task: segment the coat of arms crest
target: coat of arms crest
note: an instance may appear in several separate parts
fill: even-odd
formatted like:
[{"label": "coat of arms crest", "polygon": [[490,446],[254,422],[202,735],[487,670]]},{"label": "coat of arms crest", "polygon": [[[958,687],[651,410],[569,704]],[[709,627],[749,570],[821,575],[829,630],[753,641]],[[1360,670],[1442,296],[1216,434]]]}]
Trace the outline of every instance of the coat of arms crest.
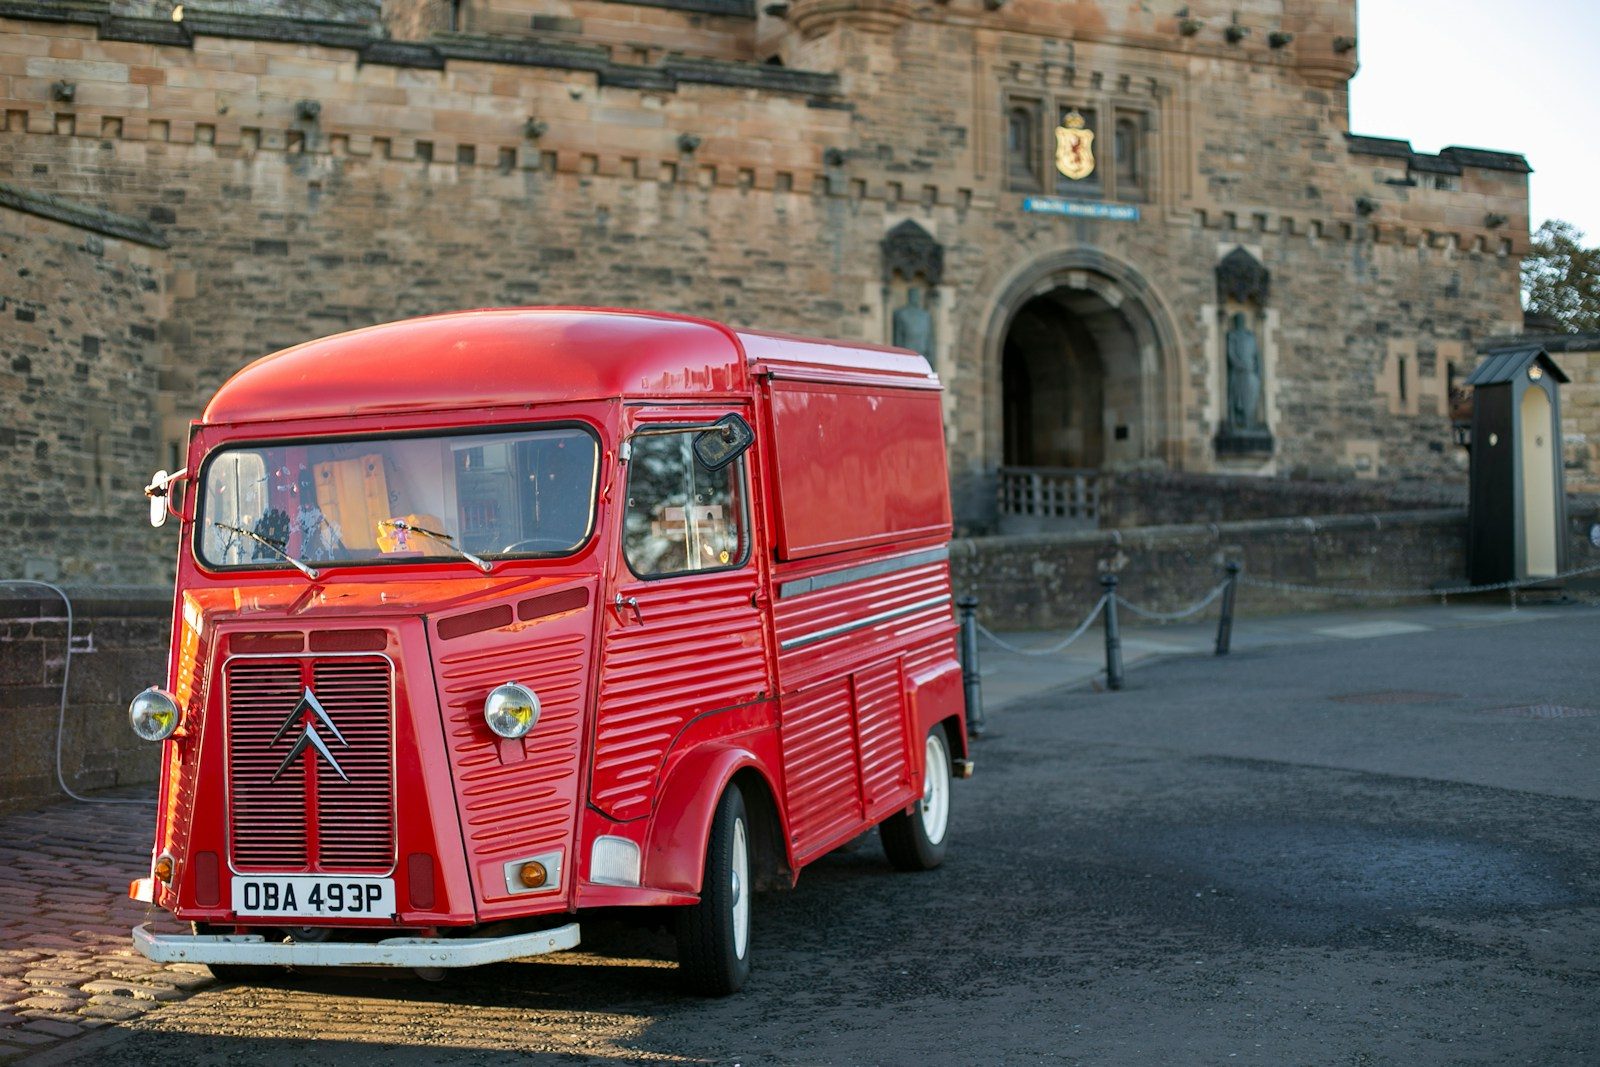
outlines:
[{"label": "coat of arms crest", "polygon": [[1055,163],[1060,173],[1069,179],[1076,181],[1084,179],[1093,173],[1095,166],[1093,151],[1094,130],[1087,129],[1083,116],[1074,109],[1067,114],[1055,131],[1056,141]]}]

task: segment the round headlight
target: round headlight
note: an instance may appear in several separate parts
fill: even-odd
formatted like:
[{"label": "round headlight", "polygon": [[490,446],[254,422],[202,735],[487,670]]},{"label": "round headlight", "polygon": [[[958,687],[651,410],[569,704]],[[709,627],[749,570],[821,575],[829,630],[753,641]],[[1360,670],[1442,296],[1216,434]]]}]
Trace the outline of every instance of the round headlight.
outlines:
[{"label": "round headlight", "polygon": [[160,741],[169,737],[177,727],[180,717],[179,710],[173,696],[156,687],[152,687],[137,695],[129,705],[129,719],[133,730],[140,738],[150,741]]},{"label": "round headlight", "polygon": [[537,723],[540,713],[540,703],[536,694],[528,688],[516,683],[507,683],[493,689],[486,699],[484,709],[485,720],[492,731],[499,736],[510,739],[522,737]]}]

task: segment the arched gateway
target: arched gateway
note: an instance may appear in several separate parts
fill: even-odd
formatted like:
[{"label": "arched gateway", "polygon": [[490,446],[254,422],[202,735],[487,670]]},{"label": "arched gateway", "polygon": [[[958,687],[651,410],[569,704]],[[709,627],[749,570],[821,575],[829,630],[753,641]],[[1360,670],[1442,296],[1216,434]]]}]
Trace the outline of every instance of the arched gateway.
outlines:
[{"label": "arched gateway", "polygon": [[989,322],[984,344],[986,393],[1000,402],[986,405],[985,450],[989,463],[998,468],[1000,525],[1007,533],[1094,523],[1098,475],[1104,469],[1125,469],[1152,461],[1177,466],[1181,451],[1181,385],[1176,334],[1158,296],[1137,271],[1092,249],[1055,252],[1023,266],[1003,285]]}]

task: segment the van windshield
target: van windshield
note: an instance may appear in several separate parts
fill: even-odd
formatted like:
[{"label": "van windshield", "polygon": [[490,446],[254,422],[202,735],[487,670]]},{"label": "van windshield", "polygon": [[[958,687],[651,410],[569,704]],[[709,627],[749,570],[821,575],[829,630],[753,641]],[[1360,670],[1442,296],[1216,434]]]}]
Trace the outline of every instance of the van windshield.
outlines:
[{"label": "van windshield", "polygon": [[200,561],[213,566],[290,567],[290,558],[307,564],[409,562],[462,557],[462,550],[483,557],[559,556],[573,553],[588,539],[594,519],[599,443],[590,432],[568,427],[510,432],[315,440],[223,448],[204,465],[197,543]]}]

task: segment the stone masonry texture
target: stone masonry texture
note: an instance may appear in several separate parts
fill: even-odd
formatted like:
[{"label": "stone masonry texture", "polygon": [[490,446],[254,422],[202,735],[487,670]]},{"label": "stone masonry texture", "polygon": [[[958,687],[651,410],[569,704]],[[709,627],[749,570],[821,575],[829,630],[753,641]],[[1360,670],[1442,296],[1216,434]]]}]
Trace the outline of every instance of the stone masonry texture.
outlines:
[{"label": "stone masonry texture", "polygon": [[[68,621],[61,601],[46,591],[0,586],[0,719],[10,739],[9,756],[0,766],[0,812],[61,795],[56,776],[57,737],[59,732],[62,776],[68,787],[79,793],[154,781],[160,769],[156,747],[139,740],[128,727],[126,708],[134,694],[164,679],[171,612],[168,600],[73,597],[73,655],[67,664]],[[61,712],[62,680],[67,682],[65,717]]]},{"label": "stone masonry texture", "polygon": [[[908,285],[925,285],[934,317],[933,362],[948,386],[947,423],[959,523],[969,531],[993,528],[996,471],[1003,462],[1002,348],[1019,307],[1045,293],[1107,362],[1124,359],[1138,378],[1102,415],[1118,434],[1108,470],[1463,482],[1463,454],[1452,445],[1444,389],[1475,360],[1474,341],[1519,330],[1517,264],[1527,242],[1526,166],[1517,155],[1452,149],[1427,157],[1396,141],[1349,136],[1345,83],[1357,64],[1350,0],[1190,3],[1187,21],[1148,4],[959,1],[916,9],[900,0],[799,0],[783,9],[717,0],[626,3],[469,0],[451,29],[447,4],[194,3],[179,24],[125,5],[0,0],[0,183],[151,227],[164,249],[1,205],[0,457],[27,533],[1,550],[0,563],[84,581],[154,583],[169,574],[170,538],[136,529],[142,480],[173,461],[212,389],[253,358],[312,337],[414,314],[471,306],[569,303],[656,307],[766,328],[883,341]],[[1113,180],[1111,117],[1125,114],[1141,131],[1141,177],[1121,187],[1138,221],[1068,218],[1030,211],[1008,168],[1007,103],[1088,108],[1100,115],[1102,172]],[[1258,320],[1271,451],[1242,459],[1215,450],[1225,393],[1217,264],[1239,247],[1271,272]],[[942,277],[886,275],[882,240],[909,219],[943,248]],[[1252,31],[1235,42],[1224,30],[1235,16]]]}]

